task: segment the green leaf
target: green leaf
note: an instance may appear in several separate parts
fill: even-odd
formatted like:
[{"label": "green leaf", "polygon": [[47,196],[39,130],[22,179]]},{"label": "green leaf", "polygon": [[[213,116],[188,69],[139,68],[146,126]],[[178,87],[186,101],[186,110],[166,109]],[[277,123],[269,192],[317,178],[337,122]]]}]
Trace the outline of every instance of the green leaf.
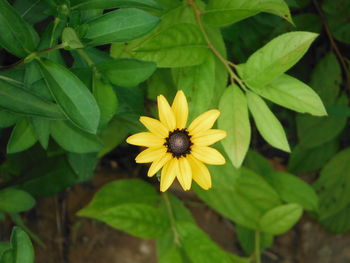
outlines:
[{"label": "green leaf", "polygon": [[261,12],[266,12],[278,15],[285,19],[291,23],[293,23],[288,6],[283,0],[267,0],[263,1],[257,0],[242,0],[238,1],[222,0],[221,1],[215,0],[209,0],[207,7],[203,14],[203,18],[206,23],[216,26],[225,26],[239,21],[255,15]]},{"label": "green leaf", "polygon": [[89,22],[86,34],[84,36],[85,41],[87,45],[94,46],[105,44],[108,44],[112,42],[124,42],[132,40],[140,37],[148,33],[156,27],[159,22],[159,18],[152,15],[144,11],[132,8],[127,9],[119,9],[105,14]]},{"label": "green leaf", "polygon": [[195,186],[194,189],[197,195],[207,204],[222,215],[230,219],[236,223],[251,229],[258,229],[259,218],[267,211],[281,203],[277,193],[262,177],[247,169],[241,168],[238,173],[233,166],[227,164],[219,167],[210,167],[211,174],[219,176],[213,176],[213,187],[208,191],[203,190]]},{"label": "green leaf", "polygon": [[6,128],[11,126],[15,124],[17,121],[19,117],[19,116],[8,111],[4,110],[0,110],[0,128]]},{"label": "green leaf", "polygon": [[33,116],[43,117],[53,119],[66,119],[59,106],[55,104],[41,99],[30,92],[23,89],[10,84],[0,79],[0,106],[7,110],[21,114]]},{"label": "green leaf", "polygon": [[18,121],[11,134],[11,136],[8,142],[7,147],[7,153],[11,154],[23,151],[29,148],[34,145],[37,141],[33,128],[26,118],[23,118]]},{"label": "green leaf", "polygon": [[[317,147],[336,138],[344,129],[346,125],[347,118],[341,117],[332,116],[320,117],[315,117],[304,115],[297,115],[296,122],[297,120],[297,129],[299,140],[299,144],[302,149],[308,149],[312,148]],[[336,104],[338,106],[346,106],[348,102],[347,96],[343,95],[337,99]],[[321,132],[314,132],[316,131],[323,131]]]},{"label": "green leaf", "polygon": [[50,133],[50,125],[51,121],[41,118],[31,118],[30,120],[30,124],[32,125],[35,135],[35,136],[38,140],[44,149],[47,149],[49,141]]},{"label": "green leaf", "polygon": [[304,113],[308,113],[312,115],[321,116],[328,115],[321,100],[317,94],[309,86],[302,82],[297,79],[285,74],[283,74],[262,88],[254,89],[254,91],[263,97],[273,102],[282,106],[298,112]]},{"label": "green leaf", "polygon": [[80,130],[66,121],[56,121],[51,123],[50,127],[50,131],[53,138],[62,148],[68,151],[78,153],[84,153],[97,152],[103,147],[98,137],[95,135],[90,134]]},{"label": "green leaf", "polygon": [[299,61],[301,57],[305,54],[311,44],[319,34],[314,33],[305,32],[299,31],[301,32],[292,32],[283,34],[275,38],[251,55],[244,67],[242,77],[247,84],[255,88],[263,87],[266,84],[272,81],[290,68]]},{"label": "green leaf", "polygon": [[[189,105],[190,111],[188,120],[189,122],[196,117],[209,109],[214,107],[213,102],[213,97],[215,93],[215,70],[216,66],[215,59],[213,55],[209,55],[203,63],[199,65],[190,67],[176,68],[172,68],[172,76],[169,77],[174,80],[177,90],[182,90],[186,95]],[[160,87],[156,87],[156,93],[161,95],[159,88]],[[168,86],[171,88],[171,85]]]},{"label": "green leaf", "polygon": [[97,163],[97,160],[96,153],[81,154],[73,153],[68,153],[67,155],[69,163],[76,174],[79,182],[83,182],[89,180],[93,175],[93,173]]},{"label": "green leaf", "polygon": [[350,204],[350,198],[349,194],[350,188],[350,165],[349,161],[350,155],[350,148],[346,148],[346,149],[336,154],[326,165],[322,170],[320,176],[314,184],[314,187],[319,196],[320,201],[319,218],[322,220],[329,217],[334,215],[346,207]]},{"label": "green leaf", "polygon": [[208,47],[198,27],[192,24],[181,23],[170,26],[157,34],[153,35],[145,41],[143,42],[141,46],[137,47],[132,50],[136,57],[144,60],[156,62],[158,67],[180,67],[191,66],[203,63],[209,53]]},{"label": "green leaf", "polygon": [[0,191],[0,211],[8,213],[17,213],[29,210],[36,204],[35,200],[31,195],[24,191],[19,189],[11,188],[7,188],[5,189]]},{"label": "green leaf", "polygon": [[[156,101],[159,94],[162,94],[168,99],[174,98],[176,93],[177,87],[178,83],[177,85],[173,82],[176,77],[172,75],[172,73],[171,69],[164,68],[160,68],[156,70],[156,72],[148,79],[147,84],[147,98]],[[178,86],[182,89],[184,86],[180,85],[182,86]],[[174,68],[175,72],[178,70]],[[188,93],[186,93],[186,98],[188,95]],[[179,71],[181,70],[180,68]]]},{"label": "green leaf", "polygon": [[69,27],[65,27],[62,33],[62,42],[67,44],[67,47],[70,49],[75,49],[84,48],[84,46],[81,42],[76,32],[73,28]]},{"label": "green leaf", "polygon": [[79,127],[91,133],[96,133],[100,116],[99,108],[93,96],[85,85],[72,73],[66,68],[49,60],[41,60],[40,63],[41,69],[49,88],[55,99],[61,107],[64,112],[71,121]]},{"label": "green leaf", "polygon": [[247,101],[245,95],[238,86],[234,85],[228,87],[223,95],[220,100],[219,109],[221,113],[221,116],[218,121],[218,128],[227,131],[227,137],[221,142],[225,150],[235,167],[239,168],[241,165],[248,150],[251,136],[251,132],[249,120],[248,109]]},{"label": "green leaf", "polygon": [[142,181],[135,179],[126,179],[113,182],[106,185],[100,190],[98,191],[89,205],[78,212],[78,215],[97,219],[102,221],[115,228],[120,229],[138,237],[147,238],[153,238],[162,234],[168,226],[168,221],[164,214],[155,208],[153,208],[159,197],[153,187]]},{"label": "green leaf", "polygon": [[270,144],[276,148],[280,149],[287,152],[290,152],[290,148],[283,127],[279,121],[271,111],[266,104],[263,99],[262,99],[257,95],[251,92],[247,92],[247,97],[248,107],[253,117],[259,132],[266,141]]},{"label": "green leaf", "polygon": [[323,167],[328,160],[337,153],[339,146],[338,140],[334,140],[325,143],[313,148],[304,149],[301,145],[297,145],[292,151],[288,164],[288,171],[295,173],[302,173],[315,171]]},{"label": "green leaf", "polygon": [[159,9],[160,7],[158,3],[156,1],[152,0],[72,0],[71,3],[72,6],[71,9],[87,10],[92,9],[103,9],[122,8],[129,7],[144,8]]},{"label": "green leaf", "polygon": [[333,215],[326,218],[322,220],[320,220],[320,224],[324,227],[329,231],[338,234],[344,233],[350,230],[350,205],[347,206],[347,207],[341,210]]},{"label": "green leaf", "polygon": [[147,79],[153,74],[156,69],[156,64],[152,62],[141,61],[134,59],[117,59],[98,64],[97,67],[114,85],[125,87],[132,87],[136,86]]},{"label": "green leaf", "polygon": [[339,95],[340,90],[340,86],[342,81],[341,69],[338,61],[336,57],[333,53],[328,53],[320,60],[314,69],[311,76],[310,86],[318,93],[322,100],[327,106],[333,104],[336,100]]},{"label": "green leaf", "polygon": [[31,52],[35,50],[39,40],[38,36],[36,32],[17,12],[6,0],[0,0],[0,45],[9,52],[19,57],[24,57]]},{"label": "green leaf", "polygon": [[266,179],[273,187],[279,195],[284,202],[291,203],[295,203],[301,205],[305,210],[317,212],[318,211],[319,201],[317,194],[311,186],[302,180],[295,176],[291,174],[283,172],[276,172],[263,175]]},{"label": "green leaf", "polygon": [[[7,250],[10,250],[11,248],[11,247],[10,243],[6,242],[0,242],[0,261],[2,258],[3,253]],[[4,263],[6,263],[5,261]]]},{"label": "green leaf", "polygon": [[[244,227],[239,225],[235,225],[235,232],[237,236],[239,243],[247,254],[250,255],[254,254],[255,248],[255,231]],[[273,244],[274,236],[270,234],[262,232],[260,236],[260,247],[262,250],[268,248],[270,248]]]},{"label": "green leaf", "polygon": [[249,150],[249,151],[246,157],[244,164],[246,167],[263,176],[267,175],[271,173],[275,172],[275,171],[271,165],[266,158],[265,158],[259,153],[253,150]]},{"label": "green leaf", "polygon": [[288,231],[300,218],[302,216],[303,210],[301,206],[297,204],[284,204],[286,205],[281,205],[274,208],[270,210],[264,214],[260,221],[260,229],[264,232],[276,235],[282,234]]},{"label": "green leaf", "polygon": [[114,90],[112,86],[108,83],[104,82],[96,76],[93,76],[93,94],[100,109],[101,116],[99,126],[103,127],[108,124],[109,121],[113,118],[117,111],[118,107],[118,99]]},{"label": "green leaf", "polygon": [[28,235],[20,228],[15,226],[12,231],[11,236],[11,243],[13,259],[13,263],[34,263],[34,249],[30,239]]}]

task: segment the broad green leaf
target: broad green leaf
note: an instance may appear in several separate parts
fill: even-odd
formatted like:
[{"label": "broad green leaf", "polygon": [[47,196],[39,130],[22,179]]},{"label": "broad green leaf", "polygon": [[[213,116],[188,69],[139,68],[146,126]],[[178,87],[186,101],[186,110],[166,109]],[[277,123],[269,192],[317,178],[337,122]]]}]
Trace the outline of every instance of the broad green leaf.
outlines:
[{"label": "broad green leaf", "polygon": [[69,27],[65,27],[62,33],[62,42],[66,44],[68,49],[75,49],[84,48],[84,46],[81,42],[76,32],[73,28]]},{"label": "broad green leaf", "polygon": [[111,43],[112,42],[126,42],[140,37],[148,33],[157,26],[159,22],[159,18],[139,9],[130,8],[126,9],[119,9],[105,14],[91,21],[87,25],[87,31],[83,38],[87,45],[94,46]]},{"label": "broad green leaf", "polygon": [[35,200],[31,195],[24,191],[19,189],[11,188],[7,188],[5,189],[0,191],[0,211],[8,213],[17,213],[29,210],[36,204]]},{"label": "broad green leaf", "polygon": [[220,101],[219,108],[221,115],[218,121],[218,128],[227,131],[227,137],[221,142],[225,150],[235,167],[239,168],[241,165],[248,150],[250,142],[251,134],[248,111],[248,107],[245,95],[238,86],[234,85],[227,88]]},{"label": "broad green leaf", "polygon": [[80,153],[84,153],[97,152],[103,147],[98,137],[95,135],[87,133],[77,128],[66,121],[56,121],[51,123],[50,128],[50,132],[54,140],[64,149],[70,152]]},{"label": "broad green leaf", "polygon": [[315,171],[323,167],[328,160],[337,153],[339,146],[338,140],[333,140],[328,142],[327,142],[318,146],[314,148],[303,149],[302,145],[298,145],[293,149],[288,162],[288,171],[295,173],[302,173]]},{"label": "broad green leaf", "polygon": [[49,141],[50,133],[50,125],[51,121],[41,118],[31,118],[30,120],[30,124],[32,125],[34,132],[35,136],[38,140],[44,149],[47,149]]},{"label": "broad green leaf", "polygon": [[[169,101],[173,98],[174,98],[176,93],[177,87],[177,85],[174,80],[175,78],[172,73],[172,69],[162,68],[158,68],[155,72],[147,81],[147,98],[156,101],[159,94],[163,94]],[[178,69],[174,69],[175,73]],[[180,85],[181,89],[184,87]],[[187,92],[186,94],[186,98],[188,96]]]},{"label": "broad green leaf", "polygon": [[194,189],[197,195],[207,204],[222,215],[230,219],[236,223],[251,229],[258,229],[259,218],[267,211],[281,203],[277,193],[262,177],[247,169],[243,168],[238,171],[232,166],[227,164],[219,167],[209,167],[212,174],[213,186],[210,191],[203,190],[195,186]]},{"label": "broad green leaf", "polygon": [[261,96],[273,102],[282,106],[298,112],[304,113],[308,113],[312,115],[321,116],[328,115],[321,100],[317,94],[309,86],[302,82],[297,79],[285,74],[283,74],[262,88],[258,88],[253,90]]},{"label": "broad green leaf", "polygon": [[[172,69],[172,78],[174,81],[177,89],[184,91],[185,94],[188,101],[190,110],[188,119],[189,123],[196,117],[209,109],[214,107],[213,102],[213,97],[215,93],[215,59],[213,55],[209,55],[202,64],[196,66],[188,67],[176,68]],[[160,94],[158,86],[157,88],[156,93]]]},{"label": "broad green leaf", "polygon": [[100,114],[98,106],[93,96],[85,85],[72,73],[66,68],[49,60],[40,60],[40,66],[48,86],[55,99],[69,119],[80,128],[92,133],[96,133],[97,127],[99,122]]},{"label": "broad green leaf", "polygon": [[[2,256],[5,251],[11,249],[11,247],[10,243],[6,242],[0,242],[0,261],[2,258]],[[4,263],[6,263],[5,261]]]},{"label": "broad green leaf", "polygon": [[35,95],[30,92],[16,86],[12,85],[7,82],[0,80],[0,106],[7,110],[17,113],[25,115],[43,117],[53,119],[66,119],[66,118],[61,110],[58,105],[41,99]]},{"label": "broad green leaf", "polygon": [[340,85],[342,81],[341,69],[338,61],[336,57],[333,53],[328,53],[320,60],[314,69],[311,76],[310,86],[318,93],[322,100],[327,106],[333,104],[336,100],[339,95],[340,89]]},{"label": "broad green leaf", "polygon": [[183,23],[167,27],[166,29],[149,38],[140,45],[132,50],[136,57],[144,60],[156,62],[158,67],[180,67],[191,66],[203,63],[210,52],[201,32],[196,25]]},{"label": "broad green leaf", "polygon": [[259,132],[266,141],[270,144],[276,148],[280,149],[287,152],[290,152],[289,144],[284,131],[283,127],[276,117],[271,111],[266,104],[263,99],[262,99],[257,95],[251,92],[247,92],[247,97],[248,107],[253,117]]},{"label": "broad green leaf", "polygon": [[34,249],[30,239],[28,235],[19,227],[15,226],[12,231],[11,236],[11,241],[10,239],[12,250],[13,260],[15,260],[11,263],[34,263]]},{"label": "broad green leaf", "polygon": [[338,234],[344,233],[349,231],[350,229],[350,205],[347,206],[347,207],[341,210],[333,215],[322,220],[320,220],[320,224],[324,227],[329,231]]},{"label": "broad green leaf", "polygon": [[159,9],[160,7],[156,0],[152,0],[72,0],[71,3],[71,9],[85,10],[94,9],[103,9],[122,8],[129,7],[144,8]]},{"label": "broad green leaf", "polygon": [[282,234],[289,230],[299,220],[302,215],[303,210],[301,206],[297,204],[284,204],[286,205],[281,205],[274,208],[270,210],[264,214],[260,221],[260,229],[264,232],[276,235]]},{"label": "broad green leaf", "polygon": [[12,131],[11,136],[8,142],[7,147],[7,153],[12,154],[10,153],[15,153],[23,151],[29,148],[34,145],[37,141],[33,128],[26,118],[23,118],[18,121],[16,125]]},{"label": "broad green leaf", "polygon": [[271,165],[266,158],[265,158],[259,153],[253,150],[249,150],[244,162],[245,167],[246,167],[252,170],[258,174],[264,176],[265,176],[271,173],[275,172],[275,171]]},{"label": "broad green leaf", "polygon": [[[308,149],[312,148],[317,147],[336,138],[344,129],[347,121],[346,117],[327,116],[325,117],[316,117],[304,115],[297,115],[296,122],[297,120],[297,129],[299,140],[299,144],[302,149]],[[343,95],[336,100],[336,106],[343,106],[347,105],[348,101],[347,96]],[[314,132],[316,131],[323,131],[321,132]]]},{"label": "broad green leaf", "polygon": [[152,186],[138,179],[126,179],[113,182],[106,185],[100,190],[98,191],[89,205],[78,212],[78,215],[98,219],[110,225],[115,228],[123,230],[138,237],[147,238],[155,237],[162,234],[168,226],[168,221],[164,214],[155,208],[154,207],[159,197]]},{"label": "broad green leaf", "polygon": [[255,88],[263,87],[266,84],[272,81],[290,68],[299,61],[301,57],[305,54],[311,44],[319,34],[299,31],[282,34],[269,42],[263,47],[258,50],[253,54],[249,58],[243,69],[243,75],[241,76],[245,82]]},{"label": "broad green leaf", "polygon": [[126,87],[131,87],[136,86],[147,79],[153,74],[156,69],[156,63],[149,62],[133,59],[116,59],[100,64],[98,64],[97,67],[114,85]]},{"label": "broad green leaf", "polygon": [[350,188],[350,164],[349,160],[350,156],[350,148],[346,148],[346,149],[336,154],[326,165],[321,171],[320,176],[314,184],[314,187],[319,196],[320,201],[319,218],[322,220],[329,217],[334,215],[346,207],[350,204],[350,198],[349,194]]},{"label": "broad green leaf", "polygon": [[300,205],[306,210],[316,212],[318,211],[319,202],[317,194],[311,186],[302,180],[295,176],[291,174],[283,172],[275,172],[264,175],[266,179],[280,196],[282,200],[288,203],[295,203]]},{"label": "broad green leaf", "polygon": [[31,0],[16,0],[18,1],[14,1],[13,6],[18,12],[24,20],[28,22],[30,24],[36,24],[47,18],[49,16],[48,12],[45,12],[51,7],[44,1],[38,1],[34,2]]},{"label": "broad green leaf", "polygon": [[[19,116],[8,111],[0,109],[0,128],[6,128],[11,126],[14,125],[17,121],[19,117]],[[1,86],[0,88],[1,90]]]},{"label": "broad green leaf", "polygon": [[79,182],[83,182],[89,180],[93,175],[93,173],[97,163],[97,160],[96,153],[81,154],[73,153],[68,153],[67,155],[69,163],[76,174]]},{"label": "broad green leaf", "polygon": [[6,0],[0,0],[0,44],[4,49],[18,57],[24,57],[31,52],[35,50],[39,40],[38,36],[36,32],[17,12]]},{"label": "broad green leaf", "polygon": [[112,86],[108,83],[104,82],[96,76],[93,76],[93,94],[100,109],[100,113],[101,115],[100,120],[99,127],[103,127],[108,124],[109,121],[113,118],[117,111],[118,107],[118,99],[114,90]]},{"label": "broad green leaf", "polygon": [[209,0],[207,7],[203,14],[203,18],[206,23],[216,26],[225,26],[239,21],[255,15],[261,12],[266,12],[278,15],[292,23],[291,15],[287,4],[282,0],[240,0],[236,1],[228,0]]},{"label": "broad green leaf", "polygon": [[[255,249],[255,231],[236,224],[235,228],[235,232],[240,245],[241,245],[244,250],[248,255],[252,255],[254,253]],[[274,236],[270,234],[262,232],[260,236],[260,247],[262,250],[271,247],[273,244]]]}]

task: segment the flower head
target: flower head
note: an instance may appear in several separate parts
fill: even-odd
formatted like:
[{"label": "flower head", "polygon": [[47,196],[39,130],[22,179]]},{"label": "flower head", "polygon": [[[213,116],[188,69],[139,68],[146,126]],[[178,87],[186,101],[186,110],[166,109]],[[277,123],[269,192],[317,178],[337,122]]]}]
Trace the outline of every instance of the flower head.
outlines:
[{"label": "flower head", "polygon": [[226,137],[226,131],[215,129],[211,129],[214,123],[221,113],[217,110],[209,110],[198,117],[186,128],[188,116],[188,106],[186,98],[182,91],[178,91],[171,107],[163,95],[157,97],[159,120],[147,117],[141,116],[139,121],[150,131],[138,133],[127,138],[127,143],[135,145],[149,147],[140,153],[135,159],[137,163],[152,163],[148,171],[149,178],[161,170],[160,185],[160,191],[166,191],[176,178],[184,190],[189,190],[191,187],[192,179],[205,190],[211,188],[211,178],[208,168],[203,164],[220,165],[225,164],[225,159],[218,151],[213,148],[207,147]]}]

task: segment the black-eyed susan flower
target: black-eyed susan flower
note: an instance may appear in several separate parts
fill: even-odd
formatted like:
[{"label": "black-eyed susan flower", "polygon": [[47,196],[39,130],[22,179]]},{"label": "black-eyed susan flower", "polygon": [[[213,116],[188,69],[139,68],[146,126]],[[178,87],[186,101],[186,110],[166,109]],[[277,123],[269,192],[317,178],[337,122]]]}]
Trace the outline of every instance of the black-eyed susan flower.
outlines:
[{"label": "black-eyed susan flower", "polygon": [[204,164],[217,165],[221,165],[225,163],[225,159],[216,149],[208,147],[226,136],[226,131],[211,128],[221,113],[217,110],[209,110],[198,117],[186,128],[188,116],[188,106],[186,98],[182,91],[178,91],[171,107],[163,95],[157,97],[159,120],[147,117],[141,116],[139,121],[150,131],[138,133],[127,138],[127,142],[134,145],[148,147],[135,158],[137,163],[152,163],[148,171],[148,177],[152,176],[162,169],[160,179],[160,190],[166,192],[176,177],[184,190],[189,190],[191,187],[192,179],[205,190],[211,188],[211,178],[209,170]]}]

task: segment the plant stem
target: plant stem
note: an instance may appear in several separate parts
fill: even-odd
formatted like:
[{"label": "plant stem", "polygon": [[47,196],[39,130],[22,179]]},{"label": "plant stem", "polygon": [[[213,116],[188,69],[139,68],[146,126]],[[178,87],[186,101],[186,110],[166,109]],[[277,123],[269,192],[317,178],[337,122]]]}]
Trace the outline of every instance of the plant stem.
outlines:
[{"label": "plant stem", "polygon": [[261,259],[260,246],[260,232],[261,231],[257,230],[255,232],[255,253],[254,251],[255,259],[255,263],[261,263]]},{"label": "plant stem", "polygon": [[187,0],[187,4],[191,6],[195,14],[196,18],[199,28],[203,35],[205,40],[206,41],[209,48],[222,63],[226,68],[230,76],[231,83],[234,84],[235,80],[244,90],[246,90],[245,86],[241,80],[232,69],[230,66],[235,66],[235,64],[225,59],[212,43],[204,27],[204,26],[201,15],[202,13],[200,9],[199,10],[194,0]]},{"label": "plant stem", "polygon": [[167,209],[168,216],[170,220],[171,227],[174,235],[174,244],[180,245],[180,237],[177,231],[176,227],[176,223],[170,201],[169,200],[168,195],[167,193],[163,193],[162,196],[163,199]]},{"label": "plant stem", "polygon": [[93,68],[94,67],[94,63],[90,57],[88,55],[83,49],[77,49],[77,51],[81,57],[85,60],[88,65],[88,66]]},{"label": "plant stem", "polygon": [[348,90],[350,93],[350,71],[347,66],[345,60],[340,51],[333,37],[326,18],[321,9],[317,0],[313,0],[313,3],[322,20],[324,28],[326,32],[328,38],[330,42],[332,48],[336,54],[346,77],[346,84],[345,86]]}]

